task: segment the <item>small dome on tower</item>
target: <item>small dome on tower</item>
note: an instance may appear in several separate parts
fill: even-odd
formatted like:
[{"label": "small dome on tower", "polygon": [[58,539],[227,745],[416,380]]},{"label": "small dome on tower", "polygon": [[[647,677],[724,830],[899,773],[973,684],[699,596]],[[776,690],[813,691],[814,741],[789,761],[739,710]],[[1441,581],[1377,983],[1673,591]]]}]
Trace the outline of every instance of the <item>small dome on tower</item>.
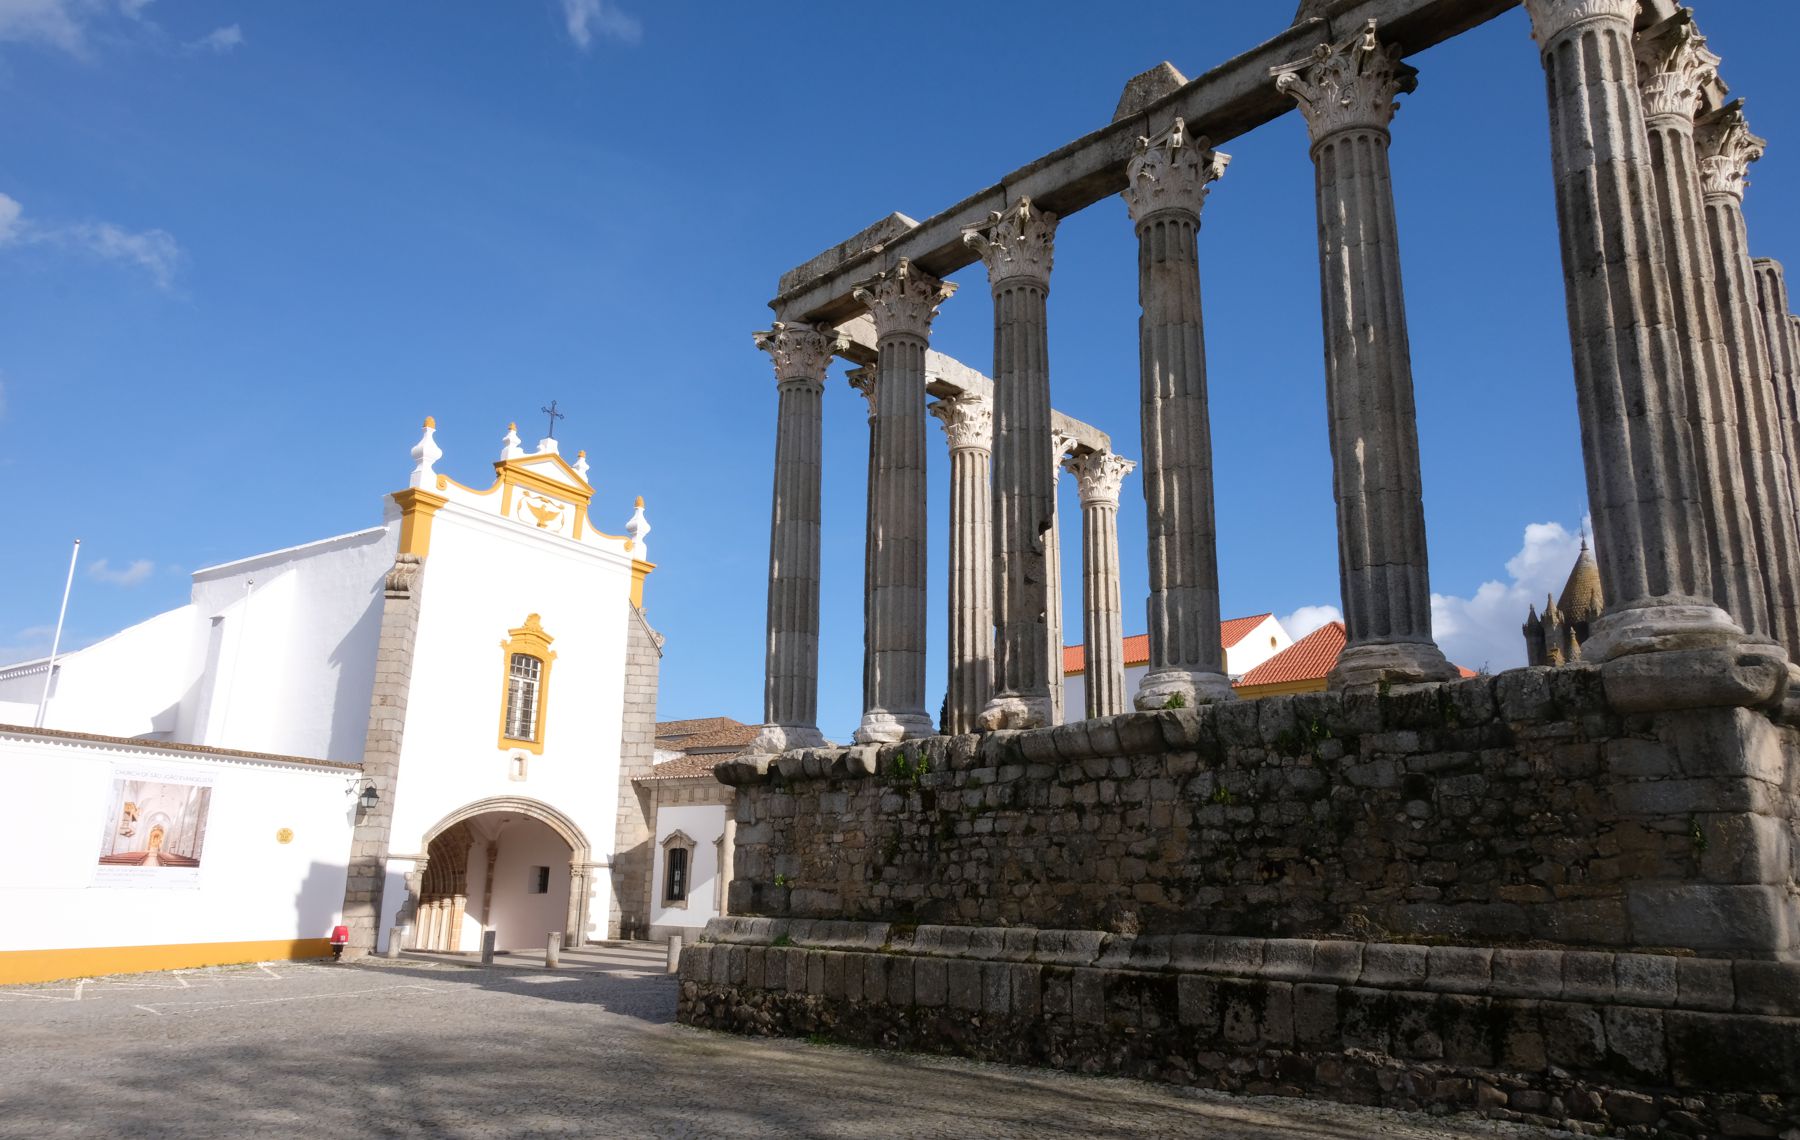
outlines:
[{"label": "small dome on tower", "polygon": [[1601,615],[1604,605],[1601,581],[1596,561],[1585,537],[1576,561],[1559,600],[1558,607],[1565,619],[1571,622],[1591,622]]}]

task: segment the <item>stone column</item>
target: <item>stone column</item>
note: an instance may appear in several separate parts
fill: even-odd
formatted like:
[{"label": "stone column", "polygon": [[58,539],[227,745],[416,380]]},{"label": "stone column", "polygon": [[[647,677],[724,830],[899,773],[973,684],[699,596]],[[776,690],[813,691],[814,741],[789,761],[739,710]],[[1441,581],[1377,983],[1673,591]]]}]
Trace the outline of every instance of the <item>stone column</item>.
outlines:
[{"label": "stone column", "polygon": [[1054,477],[1050,420],[1051,405],[1047,350],[1047,299],[1057,218],[1022,197],[1009,208],[964,231],[964,240],[979,252],[986,264],[994,300],[995,358],[993,375],[995,396],[992,514],[994,527],[996,636],[994,692],[979,721],[983,729],[1040,727],[1051,723],[1050,678],[1058,663],[1050,659],[1047,614],[1049,601],[1045,543],[1053,523]]},{"label": "stone column", "polygon": [[991,693],[993,661],[993,586],[990,467],[993,431],[992,406],[985,396],[966,394],[933,402],[928,410],[942,422],[950,450],[951,476],[948,613],[948,674],[942,731],[951,735],[973,732]]},{"label": "stone column", "polygon": [[1637,75],[1648,131],[1650,170],[1665,257],[1663,264],[1687,391],[1701,505],[1708,532],[1713,600],[1756,640],[1774,641],[1755,523],[1747,497],[1733,377],[1725,351],[1711,242],[1706,231],[1694,121],[1706,89],[1717,85],[1718,57],[1709,51],[1685,8],[1641,33],[1636,40]]},{"label": "stone column", "polygon": [[1388,155],[1395,95],[1414,88],[1414,71],[1399,61],[1397,50],[1381,45],[1373,22],[1343,42],[1319,46],[1311,58],[1274,70],[1279,88],[1295,98],[1308,122],[1316,171],[1330,434],[1337,508],[1341,590],[1349,641],[1329,679],[1334,689],[1432,681],[1457,676],[1431,638],[1430,590],[1412,378]]},{"label": "stone column", "polygon": [[1793,659],[1800,660],[1800,525],[1796,521],[1791,446],[1776,392],[1766,338],[1757,306],[1757,293],[1742,204],[1749,163],[1760,158],[1766,143],[1748,130],[1740,100],[1703,119],[1697,129],[1707,234],[1712,254],[1722,339],[1727,352],[1729,385],[1736,404],[1745,487],[1764,576],[1772,632]]},{"label": "stone column", "polygon": [[1638,0],[1526,0],[1547,75],[1552,156],[1590,507],[1606,605],[1583,654],[1599,661],[1662,649],[1724,647],[1742,639],[1741,631],[1713,601],[1706,532],[1680,348],[1664,265],[1665,258],[1632,46]]},{"label": "stone column", "polygon": [[876,329],[879,355],[870,511],[872,574],[868,587],[865,703],[855,738],[859,743],[881,743],[933,735],[935,730],[924,704],[927,627],[926,598],[926,357],[930,324],[939,306],[956,288],[918,270],[903,258],[895,269],[866,280],[854,290],[854,297],[868,307]]},{"label": "stone column", "polygon": [[1045,537],[1045,557],[1047,584],[1046,624],[1051,666],[1049,677],[1050,709],[1051,725],[1066,722],[1066,689],[1063,665],[1065,634],[1059,499],[1060,477],[1065,457],[1075,443],[1075,439],[1052,430],[1052,489],[1050,507],[1050,526]]},{"label": "stone column", "polygon": [[770,330],[755,334],[755,344],[773,358],[779,393],[768,593],[764,726],[750,748],[758,753],[778,753],[787,749],[819,746],[825,742],[816,725],[818,669],[822,404],[824,379],[836,347],[836,339],[824,329],[778,323]]},{"label": "stone column", "polygon": [[866,400],[868,432],[863,590],[864,602],[862,685],[864,707],[869,707],[873,700],[872,603],[875,568],[875,542],[876,530],[874,512],[877,499],[877,468],[875,427],[877,416],[878,369],[874,364],[847,370],[846,381]]},{"label": "stone column", "polygon": [[1189,138],[1180,119],[1155,139],[1142,138],[1127,171],[1125,198],[1138,238],[1143,486],[1147,515],[1149,583],[1148,616],[1149,667],[1135,694],[1135,707],[1146,710],[1233,698],[1222,651],[1211,443],[1197,241],[1201,212],[1211,184],[1223,175],[1230,157],[1211,150],[1206,140]]},{"label": "stone column", "polygon": [[1796,504],[1800,506],[1800,454],[1793,449],[1800,440],[1800,402],[1796,402],[1796,385],[1800,370],[1800,359],[1789,318],[1789,299],[1784,269],[1780,262],[1766,258],[1753,260],[1759,323],[1770,360],[1770,377],[1778,414],[1782,439],[1790,464],[1790,492]]},{"label": "stone column", "polygon": [[1127,710],[1117,525],[1120,484],[1137,465],[1110,452],[1089,452],[1069,458],[1067,468],[1078,480],[1083,522],[1083,576],[1086,718],[1114,716]]}]

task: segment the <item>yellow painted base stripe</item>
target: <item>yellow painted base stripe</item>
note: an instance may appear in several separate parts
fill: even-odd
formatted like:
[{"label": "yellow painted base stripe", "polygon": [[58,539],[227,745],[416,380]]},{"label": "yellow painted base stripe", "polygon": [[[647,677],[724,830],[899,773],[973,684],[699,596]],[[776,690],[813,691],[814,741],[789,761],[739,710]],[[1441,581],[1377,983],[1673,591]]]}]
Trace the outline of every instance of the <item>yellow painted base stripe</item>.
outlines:
[{"label": "yellow painted base stripe", "polygon": [[0,951],[0,985],[11,985],[122,973],[134,973],[273,960],[299,960],[329,956],[330,948],[327,938],[146,946],[78,948],[47,950]]}]

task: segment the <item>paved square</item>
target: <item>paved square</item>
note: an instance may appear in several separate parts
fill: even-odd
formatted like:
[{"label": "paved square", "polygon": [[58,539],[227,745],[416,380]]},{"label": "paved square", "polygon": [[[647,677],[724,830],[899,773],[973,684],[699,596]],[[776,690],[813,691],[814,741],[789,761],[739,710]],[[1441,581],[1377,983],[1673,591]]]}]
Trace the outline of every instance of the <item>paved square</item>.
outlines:
[{"label": "paved square", "polygon": [[8,1058],[0,1070],[0,1137],[584,1136],[589,1137],[1108,1137],[1311,1138],[1549,1136],[1510,1126],[1269,1099],[1230,1099],[1134,1082],[699,1032],[673,1024],[676,983],[663,973],[660,946],[577,950],[564,958],[578,968],[553,973],[516,964],[483,970],[426,959],[352,965],[289,963],[120,977],[0,990],[0,1022],[7,1026]]}]

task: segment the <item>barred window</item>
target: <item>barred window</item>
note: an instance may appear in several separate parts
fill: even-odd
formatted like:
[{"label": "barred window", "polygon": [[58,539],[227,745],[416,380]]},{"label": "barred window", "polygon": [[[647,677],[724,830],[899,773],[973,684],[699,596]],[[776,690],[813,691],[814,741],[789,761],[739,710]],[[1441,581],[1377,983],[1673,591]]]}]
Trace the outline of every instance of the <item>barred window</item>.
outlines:
[{"label": "barred window", "polygon": [[687,893],[689,850],[684,847],[670,847],[666,854],[666,880],[664,896],[665,904],[681,902],[685,902]]},{"label": "barred window", "polygon": [[506,735],[512,739],[534,741],[537,737],[537,719],[542,671],[542,661],[533,655],[515,652],[510,659],[506,721]]}]

